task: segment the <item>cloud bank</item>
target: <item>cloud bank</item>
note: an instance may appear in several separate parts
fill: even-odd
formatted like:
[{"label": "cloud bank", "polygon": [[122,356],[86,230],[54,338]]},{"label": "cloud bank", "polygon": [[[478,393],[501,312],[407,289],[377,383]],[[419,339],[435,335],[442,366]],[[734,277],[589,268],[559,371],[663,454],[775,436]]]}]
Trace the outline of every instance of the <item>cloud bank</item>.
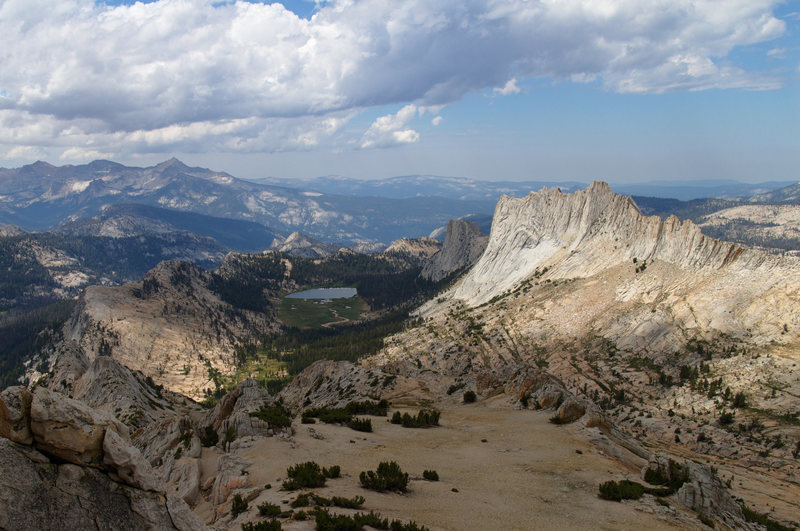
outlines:
[{"label": "cloud bank", "polygon": [[[497,95],[517,94],[520,80],[531,78],[597,83],[602,89],[630,94],[717,88],[771,89],[780,82],[731,65],[727,59],[733,48],[771,40],[785,32],[785,24],[772,14],[777,0],[620,0],[616,1],[554,0],[336,0],[324,3],[310,19],[301,18],[278,4],[197,0],[161,0],[153,3],[111,7],[88,0],[4,0],[0,5],[0,142],[10,150],[60,149],[66,159],[99,153],[192,151],[262,152],[344,146],[379,147],[419,141],[419,134],[409,124],[424,108],[451,104],[470,92],[488,90]],[[366,131],[354,132],[345,127],[353,117],[369,108],[396,104],[399,112],[377,119]]]}]

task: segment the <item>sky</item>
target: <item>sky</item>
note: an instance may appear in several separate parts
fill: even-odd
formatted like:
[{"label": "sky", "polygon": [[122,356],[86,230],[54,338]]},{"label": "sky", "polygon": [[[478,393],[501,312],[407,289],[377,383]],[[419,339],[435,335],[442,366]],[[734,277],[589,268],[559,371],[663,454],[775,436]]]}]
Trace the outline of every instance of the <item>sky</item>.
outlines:
[{"label": "sky", "polygon": [[268,2],[193,0],[0,0],[0,167],[17,167],[41,159],[60,166],[105,159],[143,167],[171,158],[244,177],[307,178],[332,174],[364,179],[413,174],[447,175],[489,180],[524,180],[636,182],[658,180],[730,179],[748,182],[800,180],[800,0],[349,0]]}]

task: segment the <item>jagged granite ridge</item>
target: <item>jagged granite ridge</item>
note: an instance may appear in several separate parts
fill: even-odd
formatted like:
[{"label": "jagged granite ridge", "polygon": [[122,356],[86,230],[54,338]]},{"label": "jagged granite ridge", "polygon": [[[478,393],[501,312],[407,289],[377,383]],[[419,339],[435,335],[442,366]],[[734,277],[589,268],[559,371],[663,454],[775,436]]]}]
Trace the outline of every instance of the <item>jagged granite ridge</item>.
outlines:
[{"label": "jagged granite ridge", "polygon": [[474,223],[462,220],[450,220],[447,225],[445,239],[442,249],[431,258],[423,267],[421,275],[428,280],[438,281],[457,271],[463,270],[473,265],[483,253],[488,243],[489,237]]}]

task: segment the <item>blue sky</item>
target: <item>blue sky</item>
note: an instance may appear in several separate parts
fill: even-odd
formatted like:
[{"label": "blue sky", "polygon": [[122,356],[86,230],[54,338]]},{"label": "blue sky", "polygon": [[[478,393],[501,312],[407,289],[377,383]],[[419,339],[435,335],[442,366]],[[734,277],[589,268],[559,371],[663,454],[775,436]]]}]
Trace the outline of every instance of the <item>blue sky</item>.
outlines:
[{"label": "blue sky", "polygon": [[586,2],[537,0],[388,1],[382,0],[338,0],[317,4],[300,0],[284,3],[165,0],[143,3],[82,0],[7,0],[0,8],[0,45],[9,51],[0,70],[0,166],[14,167],[42,158],[56,164],[77,164],[101,157],[143,166],[172,157],[245,177],[310,177],[327,174],[374,178],[417,173],[500,179],[645,181],[650,180],[729,179],[747,181],[800,180],[800,1],[706,0]]}]

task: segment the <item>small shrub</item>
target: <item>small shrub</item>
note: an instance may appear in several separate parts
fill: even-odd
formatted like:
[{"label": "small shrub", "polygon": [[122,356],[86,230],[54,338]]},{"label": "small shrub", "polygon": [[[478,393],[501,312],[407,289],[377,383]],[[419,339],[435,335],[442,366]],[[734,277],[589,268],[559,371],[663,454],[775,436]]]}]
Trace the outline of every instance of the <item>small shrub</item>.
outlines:
[{"label": "small shrub", "polygon": [[356,496],[352,498],[347,498],[335,496],[331,498],[331,505],[338,507],[352,509],[359,509],[364,504],[365,500],[362,496]]},{"label": "small shrub", "polygon": [[295,499],[290,502],[290,506],[293,508],[302,507],[308,507],[310,504],[312,496],[312,493],[305,493],[298,495]]},{"label": "small shrub", "polygon": [[666,475],[657,469],[646,469],[644,478],[646,482],[652,485],[662,486],[663,488],[656,489],[650,488],[645,488],[645,492],[657,496],[667,496],[676,492],[688,479],[688,470],[674,460],[669,459],[669,474]]},{"label": "small shrub", "polygon": [[304,511],[299,511],[294,514],[294,519],[300,521],[304,521],[308,519],[308,514]]},{"label": "small shrub", "polygon": [[383,399],[378,402],[367,401],[357,402],[351,402],[346,405],[344,409],[351,415],[363,415],[386,416],[388,412],[389,404],[387,400]]},{"label": "small shrub", "polygon": [[746,521],[756,523],[764,526],[769,531],[791,531],[793,528],[784,525],[770,518],[767,514],[758,512],[748,507],[743,503],[740,503]]},{"label": "small shrub", "polygon": [[264,502],[264,503],[257,506],[258,511],[260,516],[266,517],[270,517],[274,518],[281,514],[281,509],[278,505],[272,504],[268,502]]},{"label": "small shrub", "polygon": [[698,518],[701,522],[707,526],[712,528],[713,529],[715,528],[715,524],[713,520],[702,513],[698,513]]},{"label": "small shrub", "polygon": [[447,391],[447,395],[451,395],[464,387],[466,385],[463,383],[455,383],[449,387]]},{"label": "small shrub", "polygon": [[432,481],[439,481],[439,477],[438,473],[434,470],[425,470],[423,473],[423,477],[425,480]]},{"label": "small shrub", "polygon": [[404,427],[409,428],[425,428],[439,425],[440,412],[433,409],[421,409],[415,417],[407,413],[401,415],[399,411],[394,413],[390,421],[392,424],[400,424]]},{"label": "small shrub", "polygon": [[623,480],[619,482],[611,481],[603,483],[599,486],[599,494],[600,498],[613,501],[620,501],[624,499],[639,499],[644,493],[644,488],[641,484],[627,480]]},{"label": "small shrub", "polygon": [[206,426],[199,436],[201,443],[203,447],[212,447],[216,446],[219,441],[219,437],[217,431],[211,426]]},{"label": "small shrub", "polygon": [[409,479],[407,473],[402,472],[399,466],[395,461],[389,462],[381,462],[375,472],[371,471],[361,472],[359,476],[360,481],[363,487],[369,489],[379,491],[384,491],[388,490],[402,492],[406,492]]},{"label": "small shrub", "polygon": [[277,428],[287,427],[291,426],[291,418],[290,413],[284,406],[266,406],[264,405],[256,411],[251,412],[249,415],[259,419],[267,423],[270,427]]},{"label": "small shrub", "polygon": [[358,531],[367,526],[374,529],[397,531],[429,531],[426,527],[417,525],[415,522],[404,523],[397,520],[390,521],[379,514],[371,511],[370,513],[357,513],[351,516],[338,514],[331,514],[327,509],[317,509],[315,512],[315,522],[317,531]]},{"label": "small shrub", "polygon": [[476,402],[477,398],[476,394],[474,391],[470,390],[466,391],[463,395],[463,402],[466,403],[472,403]]},{"label": "small shrub", "polygon": [[348,427],[356,431],[365,432],[372,432],[372,424],[370,419],[364,418],[352,418],[347,424]]},{"label": "small shrub", "polygon": [[745,393],[740,391],[736,393],[733,400],[733,404],[732,404],[734,408],[743,408],[747,407],[747,399]]},{"label": "small shrub", "polygon": [[232,501],[231,514],[234,519],[240,514],[248,509],[248,502],[244,499],[239,494],[235,494]]},{"label": "small shrub", "polygon": [[725,426],[733,424],[734,420],[734,418],[733,413],[729,412],[723,412],[720,417],[719,420],[720,425]]},{"label": "small shrub", "polygon": [[322,471],[324,477],[330,479],[335,479],[340,477],[341,470],[339,465],[334,465],[329,468],[323,468]]},{"label": "small shrub", "polygon": [[255,523],[246,523],[241,526],[242,531],[281,531],[282,527],[281,523],[277,520],[272,519],[264,521]]},{"label": "small shrub", "polygon": [[325,478],[318,464],[312,461],[299,464],[292,466],[287,469],[288,480],[283,483],[284,490],[295,490],[303,488],[315,488],[324,486],[325,482]]}]

